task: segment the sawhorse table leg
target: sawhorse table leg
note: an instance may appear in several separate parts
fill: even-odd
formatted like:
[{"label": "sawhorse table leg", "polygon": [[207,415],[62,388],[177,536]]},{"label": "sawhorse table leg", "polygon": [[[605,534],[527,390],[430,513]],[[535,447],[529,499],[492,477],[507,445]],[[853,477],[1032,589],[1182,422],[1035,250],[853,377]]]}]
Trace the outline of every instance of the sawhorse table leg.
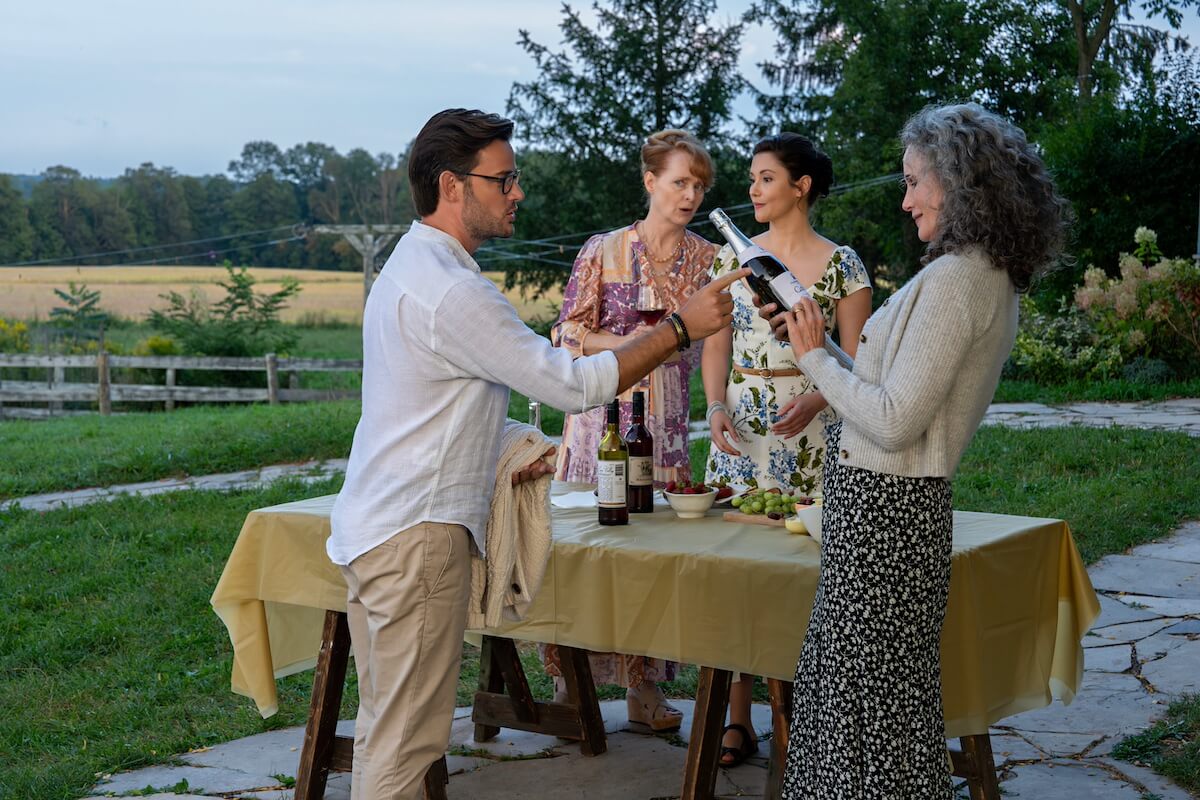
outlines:
[{"label": "sawhorse table leg", "polygon": [[694,715],[684,773],[681,800],[713,800],[717,770],[719,763],[719,748],[731,684],[732,672],[701,666],[698,681]]},{"label": "sawhorse table leg", "polygon": [[950,749],[953,766],[953,775],[967,779],[971,800],[1001,800],[1001,794],[995,766],[989,733],[959,737],[961,750]]},{"label": "sawhorse table leg", "polygon": [[480,664],[479,690],[475,696],[472,718],[475,723],[474,741],[485,742],[497,736],[501,727],[535,732],[579,741],[584,755],[594,756],[605,752],[607,747],[603,722],[589,664],[587,651],[559,645],[560,661],[569,699],[569,703],[540,702],[533,700],[516,647],[512,640],[484,635]]}]

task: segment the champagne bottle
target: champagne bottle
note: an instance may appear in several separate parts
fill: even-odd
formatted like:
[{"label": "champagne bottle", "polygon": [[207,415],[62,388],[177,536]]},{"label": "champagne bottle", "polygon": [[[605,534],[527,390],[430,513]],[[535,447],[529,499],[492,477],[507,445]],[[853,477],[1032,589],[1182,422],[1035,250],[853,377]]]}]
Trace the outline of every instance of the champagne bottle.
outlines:
[{"label": "champagne bottle", "polygon": [[624,438],[628,451],[629,472],[627,509],[633,513],[653,513],[653,438],[645,424],[645,394],[641,391],[635,391],[633,395],[631,424],[626,431]]},{"label": "champagne bottle", "polygon": [[[750,240],[743,232],[734,225],[722,209],[716,208],[709,215],[709,219],[731,246],[741,267],[748,267],[753,272],[746,278],[750,287],[763,303],[776,303],[778,310],[789,310],[802,298],[811,296],[809,292],[778,258]],[[824,348],[846,369],[853,369],[853,359],[834,343],[826,331]]]},{"label": "champagne bottle", "polygon": [[607,407],[607,429],[599,445],[597,457],[598,499],[598,522],[603,525],[626,525],[629,521],[627,503],[628,450],[618,431],[619,417],[619,400],[615,400]]}]

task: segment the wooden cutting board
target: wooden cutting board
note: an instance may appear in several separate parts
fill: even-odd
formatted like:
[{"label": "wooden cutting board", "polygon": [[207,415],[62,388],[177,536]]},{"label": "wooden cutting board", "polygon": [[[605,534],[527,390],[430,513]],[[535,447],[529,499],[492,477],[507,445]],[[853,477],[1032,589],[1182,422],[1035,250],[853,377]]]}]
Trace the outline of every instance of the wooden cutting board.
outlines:
[{"label": "wooden cutting board", "polygon": [[723,517],[724,521],[773,527],[785,527],[785,523],[783,518],[776,520],[771,519],[764,514],[746,514],[738,510],[734,510],[724,512]]}]

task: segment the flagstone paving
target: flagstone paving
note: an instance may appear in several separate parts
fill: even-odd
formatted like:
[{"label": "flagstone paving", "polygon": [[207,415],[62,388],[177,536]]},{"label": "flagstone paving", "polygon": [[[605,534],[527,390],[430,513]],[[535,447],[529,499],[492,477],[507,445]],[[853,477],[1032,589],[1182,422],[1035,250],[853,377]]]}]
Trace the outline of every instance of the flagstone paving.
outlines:
[{"label": "flagstone paving", "polygon": [[[1128,735],[1145,730],[1179,693],[1200,691],[1200,605],[1192,605],[1200,585],[1200,522],[1189,522],[1167,540],[1101,559],[1088,570],[1101,601],[1101,615],[1085,639],[1085,671],[1081,690],[1070,705],[1059,703],[1004,719],[991,728],[993,750],[1004,796],[1046,800],[1185,800],[1193,796],[1148,769],[1112,758],[1112,748]],[[515,800],[548,797],[564,800],[663,800],[678,796],[693,708],[691,700],[674,701],[685,713],[684,727],[676,736],[645,736],[629,730],[622,701],[602,703],[610,748],[599,757],[584,757],[577,746],[549,736],[505,730],[494,742],[475,744],[468,708],[457,709],[448,755],[450,799]],[[286,784],[294,775],[304,730],[292,728],[258,735],[181,756],[178,763],[108,776],[94,788],[92,798],[153,788],[161,800],[218,796],[267,800],[293,800]],[[762,798],[766,777],[770,712],[764,704],[753,708],[754,726],[764,740],[759,755],[737,769],[719,771],[717,795],[722,798]],[[349,800],[349,775],[332,774],[325,793],[326,800]],[[350,736],[354,722],[341,721],[338,732]]]}]

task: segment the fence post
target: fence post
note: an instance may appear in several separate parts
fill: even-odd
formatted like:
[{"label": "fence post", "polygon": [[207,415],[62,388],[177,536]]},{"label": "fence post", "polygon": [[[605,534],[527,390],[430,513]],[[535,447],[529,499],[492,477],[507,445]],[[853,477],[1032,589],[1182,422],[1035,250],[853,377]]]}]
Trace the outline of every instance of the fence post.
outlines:
[{"label": "fence post", "polygon": [[277,357],[275,353],[269,353],[265,356],[267,375],[268,400],[270,405],[278,405],[280,401],[279,398],[279,382]]},{"label": "fence post", "polygon": [[[65,382],[65,371],[63,366],[54,366],[52,375],[51,386],[60,385]],[[63,402],[60,400],[50,402],[50,408],[51,412],[61,412],[63,409]]]},{"label": "fence post", "polygon": [[[176,387],[176,369],[173,367],[166,368],[165,385],[170,388]],[[169,411],[174,410],[175,406],[175,401],[173,397],[168,397],[164,403],[164,410]]]},{"label": "fence post", "polygon": [[111,395],[109,361],[109,355],[105,350],[100,350],[97,356],[98,384],[98,399],[99,411],[101,415],[111,415]]}]

